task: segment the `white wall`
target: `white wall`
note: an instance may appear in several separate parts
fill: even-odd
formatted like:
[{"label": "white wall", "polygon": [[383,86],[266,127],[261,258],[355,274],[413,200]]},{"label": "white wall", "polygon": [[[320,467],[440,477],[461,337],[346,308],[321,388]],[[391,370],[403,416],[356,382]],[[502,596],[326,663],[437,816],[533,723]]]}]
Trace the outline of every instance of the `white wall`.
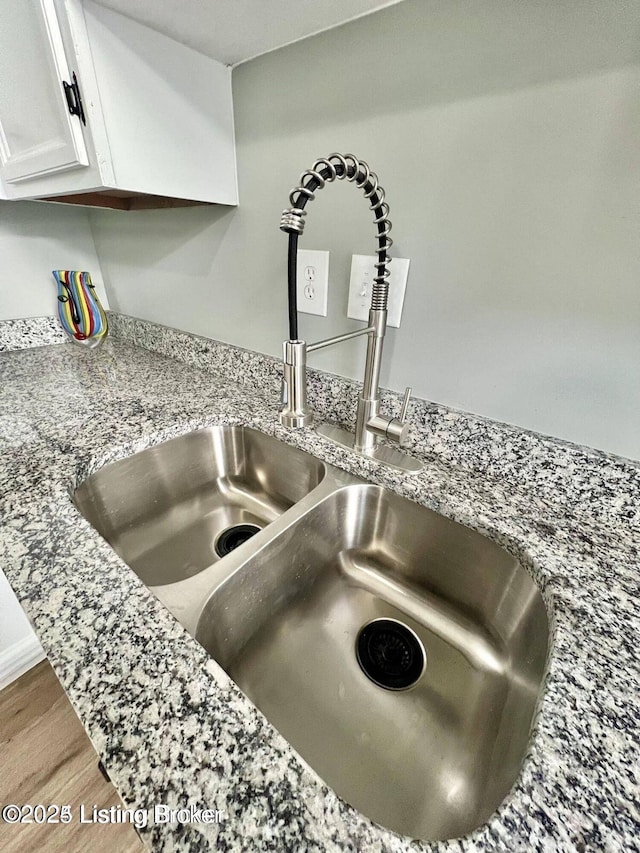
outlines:
[{"label": "white wall", "polygon": [[[57,311],[57,288],[51,273],[52,269],[78,269],[90,271],[103,305],[108,306],[99,263],[90,229],[86,210],[50,204],[0,201],[0,255],[3,267],[3,281],[0,287],[0,320],[56,315]],[[0,572],[0,689],[43,657],[40,646],[4,575]]]},{"label": "white wall", "polygon": [[108,307],[100,266],[90,228],[86,209],[49,203],[0,201],[0,255],[3,267],[3,282],[0,288],[0,320],[57,315],[57,289],[51,271],[55,269],[77,269],[89,271],[103,305]]},{"label": "white wall", "polygon": [[17,600],[3,572],[0,569],[0,651],[21,640],[30,633],[30,627],[27,619],[19,605]]},{"label": "white wall", "polygon": [[0,690],[44,657],[44,653],[5,576],[0,569]]},{"label": "white wall", "polygon": [[[530,0],[526,3],[492,0],[472,5],[462,0],[409,0],[396,6],[235,68],[234,87],[241,205],[235,212],[206,209],[150,212],[127,218],[116,212],[91,212],[93,231],[113,305],[118,310],[279,356],[286,331],[286,238],[278,230],[279,215],[301,171],[334,150],[351,151],[371,162],[386,190],[393,223],[394,253],[412,260],[402,328],[388,335],[383,381],[397,390],[410,383],[419,396],[638,459],[640,455],[640,261],[638,187],[640,183],[640,4],[631,0]],[[311,341],[358,325],[344,317],[350,253],[371,253],[374,243],[369,211],[352,185],[327,187],[311,205],[302,247],[332,250],[329,318],[302,318],[301,334]],[[363,370],[362,340],[311,355],[311,364],[358,378]]]}]

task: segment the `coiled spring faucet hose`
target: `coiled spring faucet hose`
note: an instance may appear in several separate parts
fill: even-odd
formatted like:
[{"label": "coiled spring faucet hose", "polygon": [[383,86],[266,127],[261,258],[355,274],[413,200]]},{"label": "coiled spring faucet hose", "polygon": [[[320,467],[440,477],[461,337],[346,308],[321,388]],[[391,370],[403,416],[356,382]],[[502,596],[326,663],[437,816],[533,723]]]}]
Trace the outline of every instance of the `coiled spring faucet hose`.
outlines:
[{"label": "coiled spring faucet hose", "polygon": [[350,154],[331,153],[328,157],[316,160],[311,169],[302,173],[299,184],[289,194],[290,208],[283,211],[279,229],[289,234],[288,269],[289,340],[298,341],[297,294],[297,261],[298,239],[303,232],[306,203],[314,199],[317,190],[336,180],[347,180],[363,190],[365,198],[370,200],[369,208],[374,214],[373,222],[377,227],[378,259],[375,265],[377,273],[374,279],[371,308],[387,310],[389,266],[391,261],[388,252],[393,243],[389,235],[392,227],[389,218],[389,207],[385,200],[385,191],[378,183],[378,177],[365,162]]}]

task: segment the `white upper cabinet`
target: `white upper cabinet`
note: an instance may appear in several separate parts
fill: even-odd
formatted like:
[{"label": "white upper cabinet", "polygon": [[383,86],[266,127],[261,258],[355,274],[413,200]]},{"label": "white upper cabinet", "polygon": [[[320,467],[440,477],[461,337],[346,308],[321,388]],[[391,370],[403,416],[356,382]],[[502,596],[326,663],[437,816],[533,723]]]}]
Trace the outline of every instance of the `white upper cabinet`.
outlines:
[{"label": "white upper cabinet", "polygon": [[[2,27],[11,37],[4,38],[0,58],[0,153],[3,179],[10,184],[53,173],[89,165],[89,161],[79,118],[69,112],[66,90],[73,105],[72,73],[68,65],[53,0],[40,0],[40,2],[3,2]],[[65,90],[63,80],[69,88]]]},{"label": "white upper cabinet", "polygon": [[80,204],[128,209],[207,203],[237,204],[237,189],[230,68],[163,34],[89,0],[0,0],[0,171],[3,187],[0,197],[12,199],[37,198]]}]

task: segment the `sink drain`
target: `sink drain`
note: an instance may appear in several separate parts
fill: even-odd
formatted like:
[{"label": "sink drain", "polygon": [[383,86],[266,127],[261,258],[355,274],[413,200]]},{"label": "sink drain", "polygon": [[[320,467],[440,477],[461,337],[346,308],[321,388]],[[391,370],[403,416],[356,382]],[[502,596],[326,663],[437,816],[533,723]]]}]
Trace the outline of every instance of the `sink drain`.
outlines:
[{"label": "sink drain", "polygon": [[390,619],[376,619],[366,625],[360,630],[356,643],[356,651],[358,663],[367,677],[380,687],[391,690],[403,690],[415,684],[424,671],[426,664],[426,654],[422,643],[416,634],[404,624]]},{"label": "sink drain", "polygon": [[252,524],[240,524],[228,528],[219,535],[215,543],[215,550],[218,556],[222,557],[230,553],[261,530],[259,526]]}]

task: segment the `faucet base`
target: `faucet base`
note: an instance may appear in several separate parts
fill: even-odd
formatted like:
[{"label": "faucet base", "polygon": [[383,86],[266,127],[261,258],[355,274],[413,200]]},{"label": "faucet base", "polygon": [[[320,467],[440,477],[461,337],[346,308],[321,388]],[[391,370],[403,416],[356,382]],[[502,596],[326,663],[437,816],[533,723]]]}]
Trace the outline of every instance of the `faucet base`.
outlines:
[{"label": "faucet base", "polygon": [[346,430],[330,424],[320,424],[316,431],[321,435],[357,453],[362,456],[382,463],[405,473],[417,473],[423,469],[424,463],[416,458],[388,446],[379,444],[375,444],[372,448],[361,451],[354,448],[355,435]]},{"label": "faucet base", "polygon": [[287,428],[294,429],[306,427],[311,425],[313,421],[313,413],[309,410],[307,410],[303,413],[291,413],[287,410],[283,409],[280,413],[279,418],[282,425]]}]

